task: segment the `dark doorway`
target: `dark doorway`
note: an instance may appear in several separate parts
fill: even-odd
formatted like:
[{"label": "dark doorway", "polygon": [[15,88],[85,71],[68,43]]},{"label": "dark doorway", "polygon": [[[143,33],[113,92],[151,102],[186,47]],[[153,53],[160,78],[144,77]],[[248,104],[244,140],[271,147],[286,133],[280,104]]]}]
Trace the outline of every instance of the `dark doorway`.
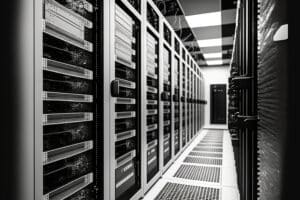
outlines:
[{"label": "dark doorway", "polygon": [[210,92],[211,94],[210,101],[211,115],[210,113],[211,119],[211,124],[226,124],[226,84],[216,84],[210,86]]}]

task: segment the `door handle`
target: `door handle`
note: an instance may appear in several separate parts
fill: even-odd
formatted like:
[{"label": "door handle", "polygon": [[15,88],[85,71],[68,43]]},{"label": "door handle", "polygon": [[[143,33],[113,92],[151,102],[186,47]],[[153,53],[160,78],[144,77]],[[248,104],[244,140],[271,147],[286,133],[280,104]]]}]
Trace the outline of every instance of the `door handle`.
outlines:
[{"label": "door handle", "polygon": [[113,80],[111,83],[111,96],[114,97],[118,97],[120,93],[119,85],[119,81],[117,80]]}]

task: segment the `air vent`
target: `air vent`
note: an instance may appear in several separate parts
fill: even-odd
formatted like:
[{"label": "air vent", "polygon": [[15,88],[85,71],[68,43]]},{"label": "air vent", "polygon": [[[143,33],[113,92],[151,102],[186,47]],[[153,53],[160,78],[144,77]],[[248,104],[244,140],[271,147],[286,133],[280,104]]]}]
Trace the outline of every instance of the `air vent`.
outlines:
[{"label": "air vent", "polygon": [[203,164],[210,165],[222,165],[222,159],[215,159],[209,158],[197,157],[193,157],[189,156],[185,158],[184,162],[189,163]]},{"label": "air vent", "polygon": [[222,144],[223,142],[222,141],[218,141],[206,140],[202,140],[201,143],[206,143],[204,144],[211,143]]},{"label": "air vent", "polygon": [[219,183],[220,181],[220,170],[222,170],[218,167],[197,166],[192,165],[181,165],[177,172],[175,173],[174,177],[193,180],[199,181],[212,182]]},{"label": "air vent", "polygon": [[222,158],[222,154],[218,153],[201,152],[190,152],[190,154],[188,155],[192,156],[196,156],[207,157],[211,157]]},{"label": "air vent", "polygon": [[207,135],[223,135],[223,130],[209,130],[211,131],[207,131]]},{"label": "air vent", "polygon": [[194,151],[198,151],[213,152],[221,152],[224,150],[221,148],[206,148],[200,147],[196,147],[192,150]]},{"label": "air vent", "polygon": [[208,143],[204,143],[203,145],[203,143],[199,143],[197,146],[197,147],[208,148],[222,148],[223,144]]},{"label": "air vent", "polygon": [[207,141],[216,142],[222,142],[223,140],[223,138],[203,138],[202,141],[206,141],[207,143]]},{"label": "air vent", "polygon": [[188,185],[173,183],[167,183],[155,199],[156,200],[219,200],[220,198],[220,189],[216,188],[214,188],[195,186]]}]

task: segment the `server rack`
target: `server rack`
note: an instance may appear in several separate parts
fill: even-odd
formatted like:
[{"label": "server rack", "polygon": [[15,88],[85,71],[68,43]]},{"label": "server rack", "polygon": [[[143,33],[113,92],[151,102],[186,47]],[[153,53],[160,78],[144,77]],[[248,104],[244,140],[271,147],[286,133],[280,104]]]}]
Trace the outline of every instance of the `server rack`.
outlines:
[{"label": "server rack", "polygon": [[205,120],[204,116],[205,112],[205,103],[206,105],[204,90],[204,79],[202,74],[200,71],[200,94],[201,92],[200,97],[200,108],[201,112],[200,117],[201,115],[200,119],[201,117],[201,128],[203,127],[205,122],[204,120]]},{"label": "server rack", "polygon": [[[181,143],[180,140],[181,140],[180,131],[180,84],[180,60],[178,56],[176,54],[174,58],[173,73],[173,80],[172,89],[173,91],[172,96],[173,122],[172,124],[174,133],[174,155],[175,155],[179,152]],[[175,47],[178,46],[175,50],[178,54],[180,52],[179,43],[176,39],[175,41]],[[177,42],[177,46],[176,44]]]},{"label": "server rack", "polygon": [[147,74],[146,80],[147,80],[147,126],[146,128],[147,132],[147,181],[148,183],[159,171],[159,51],[159,45],[158,40],[148,29],[147,36],[147,64],[146,68]]},{"label": "server rack", "polygon": [[[141,81],[141,22],[123,1],[112,2],[111,21],[111,25],[113,36],[112,40],[113,44],[112,49],[113,60],[110,77],[111,81],[110,88],[112,98],[110,110],[111,122],[111,140],[112,160],[113,164],[111,168],[111,179],[114,180],[111,186],[113,193],[111,198],[116,199],[130,199],[140,191],[142,187],[141,172],[142,168],[141,165],[142,161],[141,144],[141,95],[140,91]],[[137,12],[139,7],[133,5],[140,5],[136,1],[131,1],[129,5]]]},{"label": "server rack", "polygon": [[202,91],[200,90],[202,90],[201,85],[201,77],[200,70],[198,70],[198,96],[197,100],[198,114],[198,131],[200,131],[202,124],[201,108],[201,100],[202,96],[201,95]]},{"label": "server rack", "polygon": [[[30,28],[31,21],[35,28],[34,34],[34,46],[33,51],[26,45],[28,56],[35,58],[35,63],[25,70],[33,70],[33,85],[25,89],[29,94],[33,87],[33,99],[34,125],[32,132],[35,136],[26,140],[33,139],[30,147],[24,140],[22,146],[26,148],[33,148],[34,160],[30,160],[31,155],[26,156],[27,161],[21,165],[25,170],[30,161],[34,161],[34,175],[25,180],[27,185],[23,185],[26,195],[21,195],[23,199],[63,199],[85,198],[94,199],[103,195],[102,181],[102,168],[97,165],[103,159],[102,144],[101,109],[102,101],[97,97],[101,96],[101,87],[97,86],[101,82],[102,71],[97,68],[101,63],[101,49],[98,45],[102,38],[101,34],[96,34],[96,30],[101,29],[102,25],[102,5],[97,1],[91,2],[87,1],[77,2],[46,0],[34,4],[32,12],[35,17],[34,21],[30,20],[26,22]],[[31,176],[32,173],[23,172],[22,176]],[[25,79],[21,78],[20,82],[26,86]],[[21,6],[24,12],[27,8]],[[29,182],[34,178],[34,183]],[[26,113],[28,120],[30,116]],[[29,191],[29,187],[34,189]]]},{"label": "server rack", "polygon": [[194,132],[194,108],[193,104],[194,90],[194,80],[193,65],[193,61],[191,61],[190,70],[190,86],[191,84],[190,91],[190,110],[191,126],[191,139],[193,139],[194,135],[193,136]]},{"label": "server rack", "polygon": [[199,103],[200,95],[200,84],[199,73],[199,69],[197,69],[197,79],[196,84],[197,82],[196,97],[196,109],[197,107],[196,112],[197,118],[196,122],[197,121],[196,125],[197,129],[198,132],[200,129],[200,120],[201,122],[200,115],[200,107]]},{"label": "server rack", "polygon": [[162,109],[162,135],[163,139],[162,152],[162,170],[163,172],[172,164],[174,148],[174,142],[173,121],[174,123],[173,117],[173,113],[174,113],[172,100],[173,88],[173,73],[172,73],[174,61],[173,57],[174,55],[174,40],[175,34],[171,31],[172,29],[170,25],[164,21],[162,21],[162,28],[163,26],[162,33],[163,38],[162,49],[162,64],[163,68],[161,70],[162,79],[161,80],[161,99],[163,102],[161,103]]},{"label": "server rack", "polygon": [[193,111],[194,125],[194,129],[193,136],[195,136],[197,131],[197,121],[198,123],[197,116],[197,108],[196,104],[197,92],[197,77],[196,70],[196,66],[194,63],[194,76],[193,89],[194,87],[193,92]]},{"label": "server rack", "polygon": [[236,36],[234,44],[234,48],[230,71],[231,75],[229,79],[229,121],[228,126],[231,134],[233,146],[235,150],[235,156],[237,160],[238,182],[242,199],[257,199],[257,179],[257,158],[256,154],[257,150],[257,123],[258,119],[257,114],[257,106],[256,87],[257,57],[256,52],[257,48],[256,27],[256,22],[257,2],[240,1],[237,12],[237,16],[238,24],[236,28]]},{"label": "server rack", "polygon": [[193,78],[192,65],[193,61],[191,60],[190,59],[189,72],[189,102],[188,100],[189,106],[189,128],[190,140],[194,139],[193,138],[193,108],[192,104],[193,88]]},{"label": "server rack", "polygon": [[[184,56],[184,62],[183,60],[181,67],[182,65],[181,72],[181,91],[180,89],[181,96],[180,101],[181,99],[181,128],[182,146],[183,148],[187,143],[187,139],[188,141],[187,134],[187,122],[186,118],[187,114],[186,97],[186,84],[187,86],[186,79],[186,56]],[[185,52],[184,50],[181,52]]]},{"label": "server rack", "polygon": [[171,51],[168,47],[164,46],[164,50],[163,64],[164,62],[163,71],[163,92],[161,98],[163,102],[163,111],[164,115],[163,120],[164,120],[163,124],[164,128],[164,141],[163,139],[164,145],[164,165],[165,165],[171,160],[172,154],[173,145],[172,142],[171,120],[172,116],[171,111],[172,111],[171,102]]}]

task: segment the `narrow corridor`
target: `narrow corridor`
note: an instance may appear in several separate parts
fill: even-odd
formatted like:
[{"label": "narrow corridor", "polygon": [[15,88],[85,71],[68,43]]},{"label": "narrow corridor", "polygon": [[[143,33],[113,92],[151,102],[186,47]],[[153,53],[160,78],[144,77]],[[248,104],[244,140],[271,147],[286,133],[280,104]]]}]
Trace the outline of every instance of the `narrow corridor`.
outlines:
[{"label": "narrow corridor", "polygon": [[156,199],[154,200],[170,199],[174,200],[193,199],[214,199],[239,200],[239,193],[237,185],[237,177],[234,156],[229,132],[227,130],[217,129],[204,129],[167,171],[163,176],[146,195],[144,199],[149,200]]}]

